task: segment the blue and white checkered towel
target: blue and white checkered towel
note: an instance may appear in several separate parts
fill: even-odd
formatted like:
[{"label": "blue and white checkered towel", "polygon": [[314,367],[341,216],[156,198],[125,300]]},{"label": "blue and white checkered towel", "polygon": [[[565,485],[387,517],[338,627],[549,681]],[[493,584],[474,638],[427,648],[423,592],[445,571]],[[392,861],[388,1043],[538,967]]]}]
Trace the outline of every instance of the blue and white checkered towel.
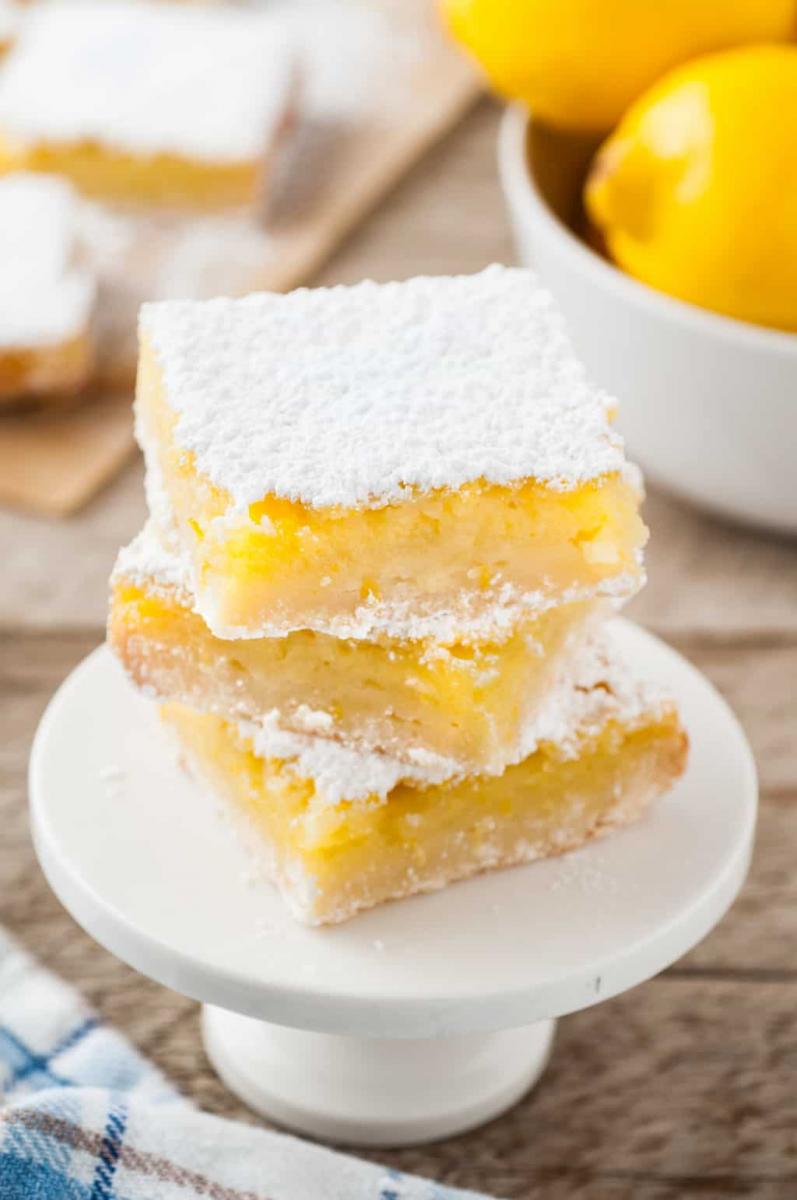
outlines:
[{"label": "blue and white checkered towel", "polygon": [[103,1025],[76,992],[39,966],[0,930],[0,1200],[464,1200],[469,1194],[395,1172],[293,1138],[203,1114],[179,1096],[162,1075],[117,1033]]}]

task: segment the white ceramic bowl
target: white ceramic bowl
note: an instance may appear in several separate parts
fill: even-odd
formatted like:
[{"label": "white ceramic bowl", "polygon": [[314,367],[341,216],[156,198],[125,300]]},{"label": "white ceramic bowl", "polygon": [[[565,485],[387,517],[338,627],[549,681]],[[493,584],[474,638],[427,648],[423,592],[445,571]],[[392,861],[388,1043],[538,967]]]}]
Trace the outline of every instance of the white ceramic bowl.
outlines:
[{"label": "white ceramic bowl", "polygon": [[510,108],[505,115],[500,135],[499,158],[502,181],[522,261],[534,266],[563,309],[577,350],[595,380],[621,400],[619,425],[634,456],[652,480],[717,513],[784,532],[797,533],[797,336],[731,320],[668,297],[626,276],[571,232],[567,222],[577,219],[581,184],[594,144],[589,139],[554,134],[536,124],[522,108]]}]

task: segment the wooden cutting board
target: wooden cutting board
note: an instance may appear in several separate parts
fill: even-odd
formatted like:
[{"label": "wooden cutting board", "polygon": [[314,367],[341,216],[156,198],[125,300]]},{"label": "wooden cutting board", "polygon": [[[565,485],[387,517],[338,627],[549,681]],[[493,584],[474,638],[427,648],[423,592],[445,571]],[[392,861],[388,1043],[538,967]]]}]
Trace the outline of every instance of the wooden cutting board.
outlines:
[{"label": "wooden cutting board", "polygon": [[265,211],[257,216],[236,212],[207,217],[127,211],[86,203],[82,219],[83,240],[100,282],[97,322],[99,360],[89,399],[68,409],[3,415],[0,419],[0,502],[50,515],[66,515],[79,507],[115,473],[134,448],[130,404],[135,374],[137,311],[144,300],[244,294],[256,290],[285,291],[308,280],[344,237],[428,148],[457,122],[479,93],[472,68],[444,40],[428,0],[411,0],[380,6],[361,0],[325,0],[323,26],[319,25],[320,5],[283,0],[275,6],[275,18],[287,21],[302,63],[303,84],[295,128],[281,155]]}]

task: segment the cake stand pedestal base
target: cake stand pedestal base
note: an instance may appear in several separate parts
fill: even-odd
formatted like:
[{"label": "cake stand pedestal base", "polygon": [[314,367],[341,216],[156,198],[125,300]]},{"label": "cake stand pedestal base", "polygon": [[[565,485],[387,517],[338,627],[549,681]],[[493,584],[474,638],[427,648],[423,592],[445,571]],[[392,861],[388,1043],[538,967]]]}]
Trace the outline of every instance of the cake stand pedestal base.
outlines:
[{"label": "cake stand pedestal base", "polygon": [[204,1045],[212,1065],[231,1091],[259,1114],[296,1131],[331,1142],[386,1147],[415,1145],[459,1134],[496,1117],[520,1099],[539,1078],[548,1062],[555,1024],[552,1020],[485,1034],[464,1034],[431,1039],[379,1039],[317,1033],[283,1027],[205,1004],[202,1019]]}]

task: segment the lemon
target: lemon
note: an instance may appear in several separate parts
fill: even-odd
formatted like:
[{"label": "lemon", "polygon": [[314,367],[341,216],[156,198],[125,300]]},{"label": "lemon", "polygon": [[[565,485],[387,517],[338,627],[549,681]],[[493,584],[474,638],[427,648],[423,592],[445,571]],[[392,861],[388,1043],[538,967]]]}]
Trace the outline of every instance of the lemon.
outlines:
[{"label": "lemon", "polygon": [[797,331],[797,47],[775,45],[745,48],[706,57],[673,71],[636,102],[598,153],[587,181],[585,199],[588,215],[602,233],[611,256],[629,274],[666,293],[717,312],[751,322]]},{"label": "lemon", "polygon": [[478,60],[495,89],[508,98],[523,100],[537,116],[562,127],[605,132],[612,128],[632,101],[667,70],[695,56],[741,44],[786,39],[794,34],[797,15],[796,0],[440,0],[443,16],[455,38]]}]

